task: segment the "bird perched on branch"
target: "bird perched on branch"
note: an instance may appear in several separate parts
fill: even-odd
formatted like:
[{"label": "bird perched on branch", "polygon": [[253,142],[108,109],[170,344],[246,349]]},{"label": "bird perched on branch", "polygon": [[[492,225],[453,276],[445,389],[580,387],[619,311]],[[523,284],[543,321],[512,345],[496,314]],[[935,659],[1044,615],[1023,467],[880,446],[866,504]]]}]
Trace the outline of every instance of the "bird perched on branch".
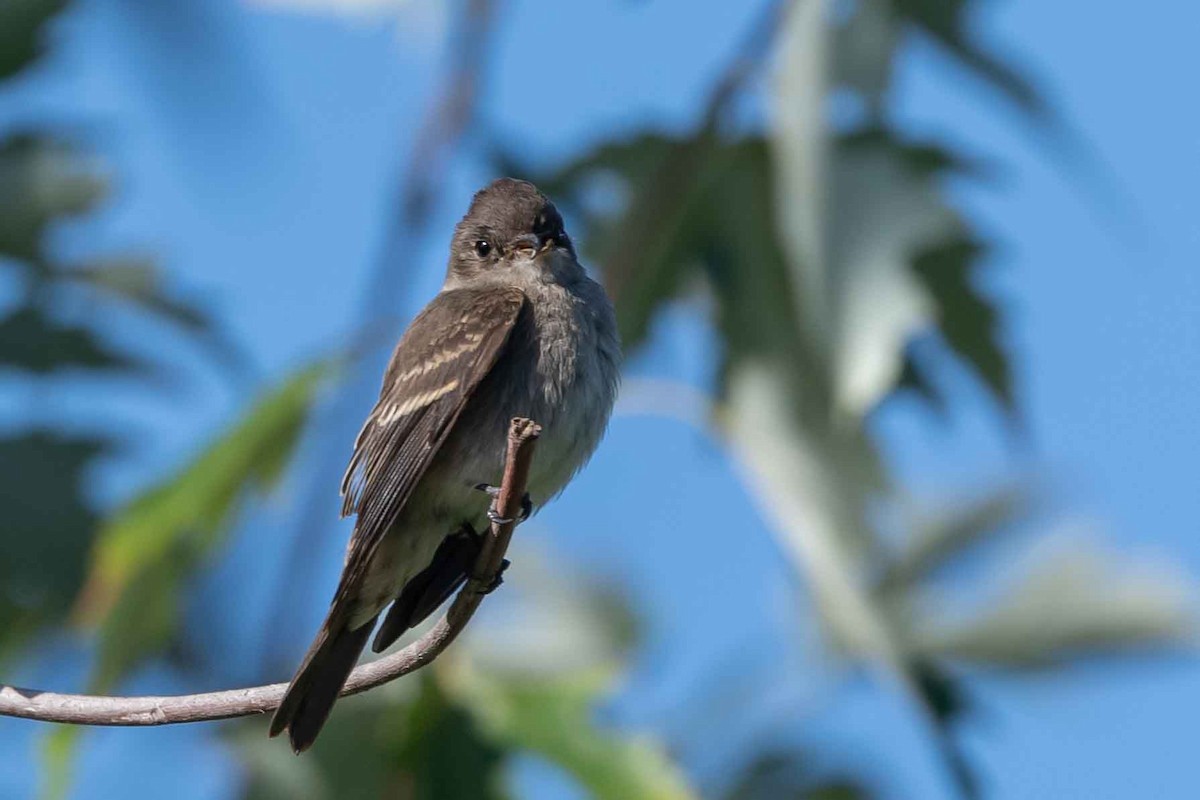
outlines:
[{"label": "bird perched on branch", "polygon": [[613,310],[604,290],[584,273],[556,208],[532,183],[504,178],[478,192],[453,234],[446,279],[441,291],[413,321],[401,339],[386,370],[379,399],[360,432],[342,485],[343,515],[357,515],[343,570],[329,612],[271,722],[270,736],[286,730],[297,754],[312,745],[384,609],[388,608],[372,645],[378,653],[430,614],[464,582],[480,548],[478,533],[493,515],[487,490],[500,484],[509,419],[528,416],[544,428],[528,482],[530,496],[542,502],[558,494],[591,455],[606,428],[617,388],[620,352]]}]

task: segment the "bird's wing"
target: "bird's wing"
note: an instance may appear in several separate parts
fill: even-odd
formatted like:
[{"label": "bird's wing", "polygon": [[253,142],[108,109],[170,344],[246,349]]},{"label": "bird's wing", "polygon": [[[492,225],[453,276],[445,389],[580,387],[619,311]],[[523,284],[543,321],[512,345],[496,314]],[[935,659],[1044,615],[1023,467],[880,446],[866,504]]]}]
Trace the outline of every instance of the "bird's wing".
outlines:
[{"label": "bird's wing", "polygon": [[519,289],[452,290],[438,295],[414,321],[400,341],[385,374],[380,397],[356,440],[354,452],[342,483],[343,515],[357,514],[355,529],[334,603],[335,608],[353,600],[378,545],[402,509],[477,386],[498,361],[527,302]]}]

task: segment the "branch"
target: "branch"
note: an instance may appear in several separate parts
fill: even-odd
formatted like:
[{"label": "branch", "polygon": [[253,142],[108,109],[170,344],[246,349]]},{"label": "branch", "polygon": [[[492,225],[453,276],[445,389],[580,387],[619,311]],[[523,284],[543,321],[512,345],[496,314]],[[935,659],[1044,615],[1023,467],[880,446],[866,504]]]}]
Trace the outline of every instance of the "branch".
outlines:
[{"label": "branch", "polygon": [[[518,518],[540,426],[528,419],[514,418],[510,426],[504,475],[496,505],[500,516],[511,521],[503,524],[493,523],[468,580],[442,618],[428,632],[398,652],[354,669],[340,694],[344,696],[363,692],[415,671],[435,660],[463,630],[498,576]],[[277,684],[190,695],[125,697],[61,694],[0,684],[0,716],[82,725],[124,726],[149,726],[225,719],[272,712],[281,701],[288,684]]]},{"label": "branch", "polygon": [[408,160],[400,196],[400,207],[403,222],[411,229],[416,229],[428,218],[437,198],[437,192],[444,177],[444,163],[467,131],[476,114],[480,87],[494,28],[495,9],[493,0],[469,0],[463,11],[458,30],[451,39],[449,49],[452,59],[444,90],[421,124]]}]

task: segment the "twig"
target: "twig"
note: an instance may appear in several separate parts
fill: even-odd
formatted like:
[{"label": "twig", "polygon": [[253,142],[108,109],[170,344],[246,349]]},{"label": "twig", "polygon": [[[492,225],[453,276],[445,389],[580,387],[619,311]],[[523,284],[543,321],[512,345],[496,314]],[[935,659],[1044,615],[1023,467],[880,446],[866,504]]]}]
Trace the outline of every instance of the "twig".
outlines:
[{"label": "twig", "polygon": [[[355,668],[342,691],[343,696],[363,692],[417,670],[435,660],[464,629],[499,574],[518,517],[540,426],[528,419],[516,418],[511,421],[504,475],[496,505],[499,516],[510,521],[492,524],[469,580],[455,598],[445,615],[425,634],[395,654]],[[52,693],[0,684],[0,716],[82,725],[123,726],[149,726],[226,719],[270,712],[278,706],[287,687],[285,683],[189,695],[118,697]]]},{"label": "twig", "polygon": [[444,164],[466,132],[475,118],[483,75],[496,15],[496,0],[468,0],[459,27],[450,44],[452,60],[443,91],[422,122],[409,157],[400,194],[400,207],[403,223],[410,229],[418,229],[428,217],[437,197],[437,190],[444,176]]}]

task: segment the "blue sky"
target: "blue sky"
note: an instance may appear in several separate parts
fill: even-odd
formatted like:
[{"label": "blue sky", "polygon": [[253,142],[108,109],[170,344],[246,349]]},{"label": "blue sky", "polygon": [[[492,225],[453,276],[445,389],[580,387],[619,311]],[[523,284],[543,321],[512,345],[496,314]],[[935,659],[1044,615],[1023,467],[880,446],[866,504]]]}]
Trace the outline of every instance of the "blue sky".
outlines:
[{"label": "blue sky", "polygon": [[[1011,339],[1032,446],[1017,453],[999,439],[982,399],[967,386],[967,410],[946,427],[900,407],[881,420],[898,467],[921,488],[956,487],[1024,467],[1045,478],[1063,506],[1100,520],[1114,545],[1171,559],[1200,576],[1200,496],[1192,462],[1200,441],[1194,398],[1200,390],[1200,280],[1194,263],[1200,248],[1200,108],[1193,102],[1200,9],[1160,0],[1138,7],[1017,0],[986,5],[980,33],[1030,68],[1074,132],[1084,139],[1140,216],[1134,224],[1113,220],[1105,193],[1079,187],[1058,153],[931,47],[918,42],[901,66],[898,110],[913,130],[947,138],[1009,167],[991,184],[953,187],[979,229],[1000,244],[989,281],[1011,308]],[[438,72],[429,43],[438,15],[423,16],[424,34],[397,32],[382,25],[253,12],[228,0],[187,2],[192,48],[148,47],[138,29],[156,18],[134,15],[122,0],[84,0],[60,28],[72,49],[0,103],[0,125],[24,115],[87,122],[121,178],[115,207],[77,236],[79,242],[146,246],[161,254],[183,284],[204,295],[249,349],[263,381],[346,340],[382,247],[387,190]],[[682,734],[692,694],[725,679],[733,653],[747,647],[760,655],[740,679],[767,689],[758,716],[765,730],[819,730],[833,755],[873,770],[893,798],[948,797],[939,769],[897,701],[867,687],[827,701],[834,679],[804,648],[812,639],[773,544],[716,446],[682,424],[622,417],[578,485],[521,532],[590,570],[622,582],[648,610],[648,641],[610,715],[618,723]],[[516,2],[501,27],[496,72],[484,90],[485,117],[501,137],[552,163],[618,131],[684,126],[758,4],[671,1],[554,3]],[[1180,659],[1143,663],[1091,663],[1048,679],[981,678],[975,685],[985,713],[965,734],[994,798],[1192,798],[1200,781],[1194,756],[1193,711],[1200,703],[1200,670]],[[85,746],[80,798],[126,796],[222,797],[232,778],[215,746],[196,756],[194,730],[98,731]],[[121,497],[235,415],[246,394],[209,374],[189,384],[187,400],[111,410],[148,431],[130,459],[97,476],[100,498]],[[454,166],[428,241],[408,242],[404,291],[393,299],[397,321],[411,313],[439,284],[446,232],[486,173],[470,158]],[[702,329],[680,314],[632,369],[696,378],[711,349]],[[4,722],[0,735],[0,796],[27,794],[34,774],[16,760],[32,753],[31,726]],[[234,546],[237,554],[270,553],[299,501],[286,494],[254,517]],[[291,621],[300,654],[335,577],[342,542],[332,535],[313,561],[322,585],[306,617]],[[265,620],[230,614],[209,635],[255,663]],[[738,745],[736,734],[711,737],[683,756],[702,779],[714,780]],[[155,794],[137,794],[122,763],[147,747],[159,756]],[[219,597],[221,586],[271,587],[229,562],[207,577],[201,596]],[[69,686],[69,653],[48,655],[21,679]],[[151,669],[130,690],[194,689]],[[554,797],[551,780],[530,767],[527,783]],[[244,679],[251,666],[222,666],[229,683]]]}]

